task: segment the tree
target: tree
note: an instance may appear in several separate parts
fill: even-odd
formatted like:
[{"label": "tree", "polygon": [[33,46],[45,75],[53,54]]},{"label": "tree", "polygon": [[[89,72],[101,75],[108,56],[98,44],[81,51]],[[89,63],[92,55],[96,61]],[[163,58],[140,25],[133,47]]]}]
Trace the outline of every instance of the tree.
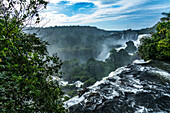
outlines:
[{"label": "tree", "polygon": [[[40,6],[46,7],[47,3],[43,0],[10,0],[6,1],[0,1],[1,6],[0,13],[0,112],[56,112],[58,113],[63,112],[67,112],[63,106],[62,98],[63,94],[59,85],[58,81],[52,79],[52,77],[59,77],[60,75],[61,60],[56,55],[50,56],[47,51],[47,42],[43,41],[34,34],[33,35],[22,32],[22,28],[26,25],[24,22],[31,21],[35,15],[37,16],[36,23],[40,21],[38,13]],[[19,6],[20,9],[17,9],[16,6]]]},{"label": "tree", "polygon": [[[170,60],[170,21],[168,19],[165,21],[159,22],[156,28],[156,33],[153,33],[151,38],[146,38],[141,40],[142,45],[138,47],[140,48],[138,50],[140,55],[144,60],[156,59],[159,60]],[[169,13],[162,13],[165,14],[169,15]],[[162,21],[162,18],[161,19]]]},{"label": "tree", "polygon": [[166,16],[164,17],[163,18],[162,16],[161,21],[170,21],[170,12],[168,13],[163,12],[162,15]]},{"label": "tree", "polygon": [[39,23],[40,21],[39,12],[45,8],[46,8],[46,7],[48,3],[47,1],[43,0],[1,0],[0,3],[1,8],[0,9],[1,19],[2,17],[5,21],[5,25],[8,25],[8,21],[16,20],[15,21],[14,25],[15,24],[22,26],[24,22],[25,23],[29,23],[33,21],[33,17],[35,17],[36,15],[35,22],[35,23]]}]

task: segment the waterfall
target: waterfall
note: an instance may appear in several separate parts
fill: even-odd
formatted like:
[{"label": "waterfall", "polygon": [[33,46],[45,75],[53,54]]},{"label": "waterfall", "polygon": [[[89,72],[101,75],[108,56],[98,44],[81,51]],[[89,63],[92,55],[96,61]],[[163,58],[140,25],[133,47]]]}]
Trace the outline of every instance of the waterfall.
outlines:
[{"label": "waterfall", "polygon": [[105,60],[108,56],[108,54],[110,51],[107,45],[105,44],[103,44],[102,47],[103,48],[100,54],[99,55],[96,59],[97,60],[101,61],[105,61]]},{"label": "waterfall", "polygon": [[116,49],[118,51],[121,49],[125,49],[127,45],[126,46],[126,42],[130,41],[131,40],[133,41],[136,47],[137,47],[137,43],[138,44],[140,39],[139,38],[143,36],[148,36],[148,34],[141,35],[137,36],[139,35],[133,33],[131,34],[126,34],[124,33],[120,35],[119,38],[120,39],[115,39],[116,37],[116,35],[113,35],[113,37],[105,39],[103,42],[102,48],[100,53],[97,57],[96,60],[103,61],[105,61],[108,57],[109,59],[110,52],[112,49]]},{"label": "waterfall", "polygon": [[121,38],[123,41],[125,37],[124,38],[124,33]]},{"label": "waterfall", "polygon": [[147,38],[151,37],[151,34],[140,34],[142,35],[138,35],[138,38],[135,42],[134,40],[134,45],[137,47],[139,47],[140,43],[140,40],[145,37],[149,37]]}]

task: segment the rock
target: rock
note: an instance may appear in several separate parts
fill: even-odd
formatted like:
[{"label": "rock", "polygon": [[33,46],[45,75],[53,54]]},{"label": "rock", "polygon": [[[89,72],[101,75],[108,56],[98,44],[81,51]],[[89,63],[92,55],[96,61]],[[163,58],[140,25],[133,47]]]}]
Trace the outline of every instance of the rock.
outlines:
[{"label": "rock", "polygon": [[[116,112],[114,113],[135,112],[170,112],[170,74],[168,71],[164,70],[158,66],[159,61],[152,61],[147,63],[147,65],[139,64],[141,63],[136,64],[134,63],[131,65],[124,67],[119,68],[114,72],[112,72],[109,76],[104,78],[100,81],[96,82],[93,86],[88,87],[88,90],[83,91],[83,93],[81,93],[80,97],[76,97],[69,100],[65,103],[70,105],[69,108],[70,113],[111,113]],[[170,64],[168,63],[161,63],[162,67],[166,66],[170,66]],[[70,103],[70,102],[76,102],[71,104]],[[77,99],[77,101],[74,100]]]},{"label": "rock", "polygon": [[80,97],[86,92],[90,90],[88,88],[84,88],[83,90],[78,91],[78,96]]},{"label": "rock", "polygon": [[126,42],[127,47],[125,49],[128,53],[132,53],[136,52],[137,48],[135,46],[133,41],[130,41]]},{"label": "rock", "polygon": [[135,64],[142,65],[147,64],[151,61],[138,60],[134,60],[133,63]]}]

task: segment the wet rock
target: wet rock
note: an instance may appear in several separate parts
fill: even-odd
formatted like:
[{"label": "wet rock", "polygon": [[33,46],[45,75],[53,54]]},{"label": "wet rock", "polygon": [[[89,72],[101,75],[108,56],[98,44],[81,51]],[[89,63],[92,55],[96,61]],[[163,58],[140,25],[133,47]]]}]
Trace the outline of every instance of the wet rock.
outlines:
[{"label": "wet rock", "polygon": [[88,88],[84,88],[83,90],[78,91],[78,96],[80,97],[86,92],[90,90]]},{"label": "wet rock", "polygon": [[[104,78],[100,81],[96,82],[94,85],[89,87],[88,90],[81,94],[80,97],[76,97],[71,99],[65,103],[71,105],[69,106],[68,106],[71,113],[114,113],[143,112],[170,112],[170,103],[170,74],[167,70],[163,70],[166,66],[170,66],[170,64],[168,63],[161,63],[161,64],[163,68],[160,68],[157,63],[160,63],[157,61],[151,61],[144,65],[140,63],[138,64],[134,64],[124,67],[120,68],[113,72],[109,74],[109,76]],[[78,102],[73,101],[75,100],[76,98]],[[74,103],[70,104],[71,102],[75,102],[75,105]]]}]

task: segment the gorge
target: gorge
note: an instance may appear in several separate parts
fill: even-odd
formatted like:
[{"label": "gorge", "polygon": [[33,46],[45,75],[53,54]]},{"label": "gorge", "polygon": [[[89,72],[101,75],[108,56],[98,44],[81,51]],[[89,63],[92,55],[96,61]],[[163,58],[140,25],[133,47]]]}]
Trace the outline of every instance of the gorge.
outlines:
[{"label": "gorge", "polygon": [[[60,57],[63,61],[62,71],[64,72],[62,76],[65,82],[62,81],[62,88],[65,92],[68,101],[65,102],[65,106],[68,108],[71,113],[104,113],[110,113],[115,112],[119,113],[126,112],[170,112],[170,108],[169,104],[170,100],[170,89],[169,85],[170,81],[170,66],[169,62],[163,62],[154,60],[149,62],[139,61],[140,57],[136,54],[137,48],[140,44],[140,39],[143,37],[150,37],[150,33],[155,31],[155,27],[139,30],[111,31],[106,31],[98,29],[94,27],[73,26],[71,27],[38,28],[36,30],[40,30],[39,35],[45,40],[49,42],[48,50],[50,54],[57,52]],[[47,31],[52,33],[49,35],[45,36],[45,34],[48,34]],[[35,32],[34,28],[31,32]]]}]

